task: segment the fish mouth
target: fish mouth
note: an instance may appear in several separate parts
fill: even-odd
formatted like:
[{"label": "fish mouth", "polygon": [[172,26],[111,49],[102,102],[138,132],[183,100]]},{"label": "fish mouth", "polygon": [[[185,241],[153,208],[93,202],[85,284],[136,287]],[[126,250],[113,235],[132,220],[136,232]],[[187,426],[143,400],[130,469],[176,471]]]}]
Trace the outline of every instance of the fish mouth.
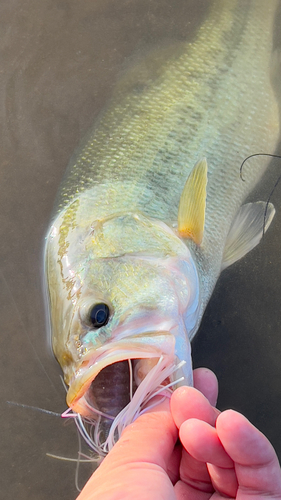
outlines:
[{"label": "fish mouth", "polygon": [[[69,389],[67,395],[67,404],[74,412],[88,419],[94,419],[96,409],[88,402],[93,399],[93,383],[100,378],[107,367],[127,362],[132,373],[133,370],[133,387],[131,387],[131,395],[136,392],[137,388],[145,385],[144,382],[148,377],[156,379],[149,382],[147,389],[147,393],[154,392],[155,393],[159,386],[166,386],[170,384],[176,385],[179,378],[183,375],[177,358],[175,355],[175,337],[169,332],[152,332],[109,343],[97,349],[90,349],[84,356],[72,380],[69,385]],[[106,385],[114,384],[114,380],[106,380]]]},{"label": "fish mouth", "polygon": [[171,395],[173,389],[179,385],[187,382],[184,372],[185,361],[179,361],[175,353],[175,336],[168,332],[158,332],[139,335],[109,343],[97,349],[89,350],[82,361],[70,386],[67,396],[67,403],[73,411],[78,429],[87,444],[97,455],[98,462],[111,450],[121,435],[124,429],[140,415]]}]

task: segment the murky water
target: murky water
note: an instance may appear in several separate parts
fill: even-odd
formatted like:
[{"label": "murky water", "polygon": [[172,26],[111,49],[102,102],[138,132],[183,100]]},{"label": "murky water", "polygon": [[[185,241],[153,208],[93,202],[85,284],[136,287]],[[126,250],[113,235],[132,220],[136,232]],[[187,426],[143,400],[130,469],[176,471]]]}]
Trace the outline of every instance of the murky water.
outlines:
[{"label": "murky water", "polygon": [[[135,57],[143,54],[154,46],[192,36],[204,17],[208,0],[117,0],[67,0],[11,0],[0,5],[1,33],[0,115],[1,131],[0,207],[0,269],[1,347],[0,351],[1,393],[1,470],[0,489],[7,499],[19,498],[23,500],[72,499],[76,497],[74,482],[75,464],[48,458],[46,452],[76,458],[78,446],[74,424],[65,424],[59,417],[6,403],[11,401],[61,413],[65,408],[65,393],[59,377],[61,372],[51,353],[46,336],[44,309],[41,283],[43,241],[58,186],[72,152],[110,96],[118,74]],[[272,197],[278,213],[264,241],[243,260],[224,272],[206,312],[202,326],[193,346],[195,366],[208,366],[218,374],[221,389],[218,407],[222,409],[231,407],[241,411],[269,437],[281,458],[281,313],[280,309],[281,289],[281,216],[280,187]],[[251,199],[266,199],[280,171],[281,163],[271,167],[260,188]],[[82,484],[90,469],[82,466],[80,475]]]}]

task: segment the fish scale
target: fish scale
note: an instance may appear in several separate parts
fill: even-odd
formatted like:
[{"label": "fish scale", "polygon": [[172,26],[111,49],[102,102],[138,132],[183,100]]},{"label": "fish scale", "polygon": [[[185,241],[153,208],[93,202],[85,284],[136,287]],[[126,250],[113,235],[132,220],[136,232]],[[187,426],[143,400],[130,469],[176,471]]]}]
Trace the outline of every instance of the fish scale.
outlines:
[{"label": "fish scale", "polygon": [[[224,144],[224,152],[229,148],[231,135],[221,134],[227,118],[232,119],[233,114],[225,109],[227,102],[218,105],[229,96],[229,103],[239,97],[241,101],[239,116],[235,116],[236,126],[243,117],[245,108],[252,110],[254,115],[264,115],[264,110],[257,105],[261,92],[260,87],[253,81],[267,78],[272,35],[269,27],[275,2],[271,1],[266,3],[258,0],[255,5],[251,1],[242,2],[228,1],[216,2],[207,20],[201,28],[195,41],[174,49],[181,54],[161,64],[160,74],[156,81],[146,85],[141,93],[132,91],[127,94],[128,81],[133,80],[132,88],[141,78],[147,63],[132,69],[120,82],[107,111],[103,114],[88,140],[70,165],[62,189],[63,204],[67,204],[78,192],[113,177],[130,179],[132,183],[147,183],[149,171],[162,172],[162,178],[168,175],[172,183],[163,182],[164,186],[170,185],[171,192],[177,191],[177,200],[180,196],[182,183],[200,155],[206,154],[207,148],[201,146],[202,141],[210,144],[210,158],[213,149],[217,149],[216,135],[220,132],[220,143]],[[174,188],[175,178],[170,175],[171,166],[168,160],[166,169],[161,160],[170,154],[179,158],[172,171],[179,173],[180,179]],[[248,90],[252,81],[251,95],[247,92],[247,103],[242,100],[241,91]],[[264,92],[272,99],[269,83],[265,81]],[[244,152],[240,152],[239,161],[251,149],[245,145]],[[157,52],[151,56],[150,66],[159,56]],[[211,123],[206,131],[205,123],[213,118],[217,123]],[[229,83],[229,74],[234,73],[233,77],[235,86]],[[135,167],[134,154],[138,163],[141,157],[143,162]],[[210,162],[210,169],[216,169],[217,163]],[[199,136],[192,129],[197,122]],[[192,136],[196,138],[196,144],[192,147]],[[165,207],[170,217],[171,206]],[[224,119],[219,122],[219,115],[224,115]],[[255,67],[250,63],[254,57]],[[179,145],[183,150],[178,155]],[[239,51],[241,43],[244,51]],[[181,124],[176,124],[182,116]],[[162,148],[162,158],[158,154]],[[244,143],[240,139],[240,147]],[[167,214],[161,214],[164,219]],[[220,89],[218,94],[216,88]]]}]

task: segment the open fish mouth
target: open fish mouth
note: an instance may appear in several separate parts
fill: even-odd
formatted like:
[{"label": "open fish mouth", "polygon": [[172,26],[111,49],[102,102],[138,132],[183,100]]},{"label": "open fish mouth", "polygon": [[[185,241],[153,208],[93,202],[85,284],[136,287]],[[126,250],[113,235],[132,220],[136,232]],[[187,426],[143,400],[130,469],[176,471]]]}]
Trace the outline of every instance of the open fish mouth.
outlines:
[{"label": "open fish mouth", "polygon": [[173,335],[165,332],[155,335],[162,340],[162,349],[154,347],[156,343],[149,344],[142,342],[131,342],[132,339],[116,342],[103,347],[100,353],[95,352],[88,355],[88,365],[83,367],[69,389],[67,396],[67,403],[76,415],[76,423],[79,430],[89,447],[102,457],[109,452],[120,437],[124,429],[140,415],[166,398],[171,396],[172,390],[185,381],[182,369],[185,362],[180,362],[174,354],[175,340]]}]

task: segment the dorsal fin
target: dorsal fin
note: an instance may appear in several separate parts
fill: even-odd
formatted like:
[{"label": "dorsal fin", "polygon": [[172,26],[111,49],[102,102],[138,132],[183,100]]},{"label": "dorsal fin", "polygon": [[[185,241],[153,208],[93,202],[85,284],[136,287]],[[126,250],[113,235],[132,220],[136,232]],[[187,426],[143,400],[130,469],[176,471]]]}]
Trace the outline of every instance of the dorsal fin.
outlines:
[{"label": "dorsal fin", "polygon": [[191,238],[197,245],[201,244],[203,237],[205,217],[206,199],[207,171],[207,160],[204,158],[197,162],[189,176],[184,187],[180,200],[178,214],[178,231],[180,236],[184,238]]},{"label": "dorsal fin", "polygon": [[264,221],[264,216],[266,208],[266,202],[255,202],[242,205],[236,215],[228,234],[224,250],[221,271],[241,258],[256,246],[260,242],[264,230],[267,230],[272,220],[275,213],[274,207],[270,202],[267,207],[266,216]]}]

